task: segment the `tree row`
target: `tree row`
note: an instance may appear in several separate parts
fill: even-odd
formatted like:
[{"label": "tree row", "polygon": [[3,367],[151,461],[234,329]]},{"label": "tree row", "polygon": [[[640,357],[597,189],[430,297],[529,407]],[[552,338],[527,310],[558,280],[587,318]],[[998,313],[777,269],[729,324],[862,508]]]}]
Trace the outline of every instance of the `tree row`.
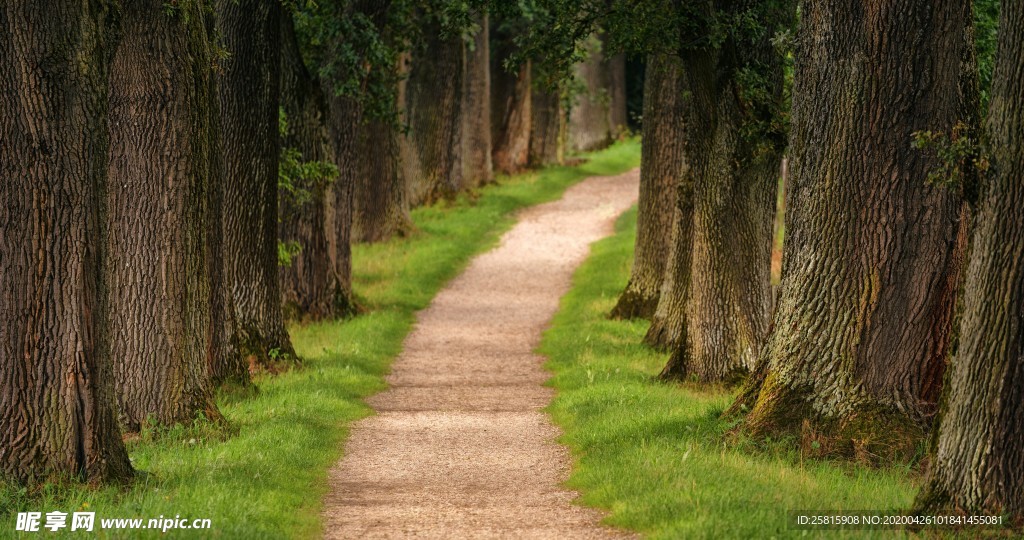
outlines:
[{"label": "tree row", "polygon": [[221,419],[213,396],[220,384],[251,385],[251,374],[297,367],[285,321],[344,317],[358,310],[351,288],[351,242],[380,241],[413,231],[409,210],[493,181],[496,174],[562,161],[568,153],[605,146],[626,126],[624,57],[602,58],[599,36],[590,40],[591,51],[574,69],[575,92],[533,84],[530,60],[514,64],[509,59],[520,48],[512,39],[527,17],[516,10],[491,18],[482,4],[364,0],[312,3],[271,0],[133,0],[13,1],[0,8],[0,25],[8,37],[0,41],[0,94],[5,112],[0,129],[0,351],[0,476],[23,484],[63,476],[96,482],[129,479],[133,473],[120,435],[148,426]]},{"label": "tree row", "polygon": [[[652,319],[646,342],[672,353],[660,377],[708,385],[742,385],[737,400],[725,415],[738,423],[731,435],[790,440],[812,456],[849,458],[872,464],[913,461],[927,448],[927,480],[915,510],[1003,514],[1019,525],[1024,518],[1024,134],[1024,3],[967,0],[823,1],[750,0],[691,3],[545,0],[551,23],[536,27],[527,48],[566,71],[581,38],[600,28],[611,50],[648,55],[643,112],[643,146],[637,240],[632,276],[611,315]],[[784,157],[788,158],[781,282],[771,285],[771,256],[778,181]]]}]

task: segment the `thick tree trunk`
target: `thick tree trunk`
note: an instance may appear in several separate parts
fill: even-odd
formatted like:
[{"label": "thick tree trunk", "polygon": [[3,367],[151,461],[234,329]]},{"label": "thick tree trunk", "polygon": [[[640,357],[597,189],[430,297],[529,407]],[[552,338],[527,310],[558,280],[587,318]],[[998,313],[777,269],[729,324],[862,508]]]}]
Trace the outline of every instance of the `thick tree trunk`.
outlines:
[{"label": "thick tree trunk", "polygon": [[1024,3],[1010,2],[1002,5],[996,68],[994,74],[987,128],[991,167],[980,204],[963,293],[963,309],[959,330],[959,348],[949,369],[932,462],[930,479],[917,501],[918,510],[929,513],[953,510],[974,514],[1005,514],[1017,526],[1024,525],[1024,424],[1020,421],[1024,404],[1024,180],[1024,66],[1019,62],[1024,55]]},{"label": "thick tree trunk", "polygon": [[598,35],[591,35],[585,44],[587,51],[587,58],[575,67],[575,78],[581,91],[575,98],[568,115],[568,121],[566,147],[569,152],[582,152],[600,149],[612,142],[610,74],[602,50],[602,43]]},{"label": "thick tree trunk", "polygon": [[563,153],[564,127],[565,121],[560,99],[557,93],[540,89],[533,87],[531,91],[531,114],[528,156],[529,166],[536,167],[562,162]]},{"label": "thick tree trunk", "polygon": [[225,170],[224,225],[226,275],[232,291],[240,335],[239,343],[242,354],[261,366],[281,358],[294,359],[294,352],[284,325],[278,274],[277,238],[278,218],[278,169],[280,146],[279,122],[280,86],[280,29],[281,5],[273,0],[219,0],[217,5],[220,34],[229,53],[219,87]]},{"label": "thick tree trunk", "polygon": [[[208,359],[208,371],[211,385],[215,388],[227,383],[245,386],[251,384],[249,360],[241,355],[240,338],[234,304],[234,298],[226,274],[226,267],[223,263],[217,264],[207,264],[207,270],[210,275],[211,290],[217,292],[211,299],[211,309],[214,321],[220,321],[220,329],[217,336],[220,354],[211,355]],[[208,261],[224,261],[225,248],[224,244],[223,209],[224,189],[223,140],[218,122],[213,126],[217,131],[217,150],[210,155],[211,166],[219,172],[216,176],[218,183],[217,188],[209,190],[209,211],[211,215],[219,216],[217,222],[208,224],[207,237]],[[211,91],[219,95],[216,77],[213,78]],[[219,100],[212,104],[219,120]]]},{"label": "thick tree trunk", "polygon": [[490,31],[488,15],[485,13],[475,18],[480,27],[470,48],[465,46],[465,55],[461,112],[462,124],[462,189],[471,189],[493,181],[491,117]]},{"label": "thick tree trunk", "polygon": [[401,142],[401,159],[411,205],[415,207],[453,196],[462,186],[462,131],[463,121],[461,116],[465,47],[461,35],[442,38],[440,28],[433,27],[424,31],[425,43],[414,51],[409,66],[409,75],[402,93],[403,115],[409,129]]},{"label": "thick tree trunk", "polygon": [[[772,226],[775,214],[777,179],[784,138],[761,127],[782,109],[782,59],[764,36],[763,42],[750,46],[729,40],[716,50],[693,51],[684,59],[690,99],[686,109],[686,159],[694,184],[694,213],[690,296],[686,311],[686,340],[678,343],[665,371],[707,383],[738,382],[752,367],[767,334],[772,299],[770,277]],[[741,80],[736,59],[757,68],[764,94],[755,101],[742,97],[750,93]],[[766,17],[762,23],[771,28],[780,21]]]},{"label": "thick tree trunk", "polygon": [[958,272],[960,196],[950,190],[927,184],[927,173],[937,167],[937,159],[911,147],[912,133],[922,130],[948,131],[960,120],[973,118],[975,93],[960,74],[973,49],[969,40],[970,2],[962,0],[937,3],[926,0],[900,0],[881,5],[831,0],[802,3],[794,88],[791,189],[787,203],[787,232],[780,297],[770,338],[762,352],[769,366],[753,402],[742,404],[752,408],[745,425],[755,434],[799,431],[822,438],[817,450],[864,457],[901,455],[912,448],[935,408],[947,353]]},{"label": "thick tree trunk", "polygon": [[[207,261],[221,261],[221,263],[206,265],[210,276],[212,317],[215,322],[219,321],[220,326],[214,337],[219,343],[219,353],[208,356],[208,371],[211,385],[216,388],[224,384],[247,386],[251,383],[249,359],[243,356],[241,346],[242,336],[239,329],[233,293],[225,262],[226,247],[224,228],[225,170],[223,133],[221,125],[219,78],[216,73],[210,79],[210,91],[215,98],[209,102],[214,119],[211,129],[215,135],[215,147],[209,155],[210,168],[217,172],[210,177],[217,180],[216,186],[207,191],[210,216],[217,216],[215,221],[207,221]],[[210,37],[218,35],[216,15],[211,14],[205,17],[206,35]],[[213,63],[219,67],[220,61],[215,52]],[[213,3],[207,3],[205,10]],[[211,46],[216,47],[212,40]]]},{"label": "thick tree trunk", "polygon": [[[352,202],[352,224],[351,237],[353,242],[382,242],[394,236],[403,236],[412,231],[409,196],[400,158],[400,140],[403,136],[390,119],[363,118],[358,105],[348,98],[336,97],[332,99],[332,129],[341,175],[337,183],[338,189],[351,182],[355,191],[350,195]],[[336,208],[344,208],[345,191],[336,189]]]},{"label": "thick tree trunk", "polygon": [[685,169],[684,155],[685,125],[683,101],[684,97],[680,60],[675,56],[650,55],[644,85],[643,137],[639,207],[637,226],[636,246],[630,279],[611,314],[615,318],[652,317],[656,310],[670,250],[676,188]]},{"label": "thick tree trunk", "polygon": [[349,99],[335,97],[329,100],[328,107],[330,153],[338,167],[339,176],[325,194],[325,226],[329,259],[336,277],[349,302],[347,312],[352,313],[358,311],[351,285],[352,261],[351,243],[356,241],[356,194],[362,184],[368,184],[367,174],[362,165],[374,155],[360,155],[360,133],[364,127],[361,109]]},{"label": "thick tree trunk", "polygon": [[[233,294],[227,274],[225,259],[224,219],[225,173],[223,142],[220,120],[219,78],[215,74],[210,80],[210,91],[215,98],[209,103],[215,119],[211,128],[215,134],[215,147],[209,155],[210,168],[217,172],[210,177],[216,180],[216,186],[207,191],[210,216],[216,216],[216,221],[207,221],[207,261],[222,261],[218,264],[207,264],[212,294],[210,301],[213,319],[220,327],[215,336],[220,353],[208,356],[208,371],[211,385],[216,388],[224,384],[247,386],[251,383],[249,360],[242,355],[240,343],[242,337],[238,326]],[[212,15],[206,17],[207,37],[216,35],[216,17]]]},{"label": "thick tree trunk", "polygon": [[529,61],[521,65],[517,71],[509,72],[505,64],[515,51],[514,37],[508,29],[500,28],[494,31],[494,48],[491,60],[492,95],[491,95],[493,118],[492,128],[494,145],[493,154],[494,165],[497,170],[509,174],[522,170],[529,164],[529,158],[532,112],[532,95],[531,66]]},{"label": "thick tree trunk", "polygon": [[[281,193],[279,199],[280,222],[279,239],[285,242],[297,242],[301,249],[292,259],[290,265],[279,268],[284,314],[288,318],[310,317],[314,320],[350,314],[353,308],[349,268],[351,261],[348,235],[351,228],[350,200],[332,205],[328,198],[338,191],[351,191],[351,186],[330,186],[342,178],[306,180],[298,189],[308,191],[309,199]],[[328,108],[319,83],[310,73],[303,62],[290,15],[282,18],[281,93],[287,128],[281,147],[298,150],[302,162],[319,162],[337,165],[330,133]],[[328,206],[332,206],[330,229],[327,223]],[[331,234],[335,237],[333,247],[327,236]]]},{"label": "thick tree trunk", "polygon": [[[679,345],[687,350],[669,361],[686,363],[675,367],[672,371],[706,382],[735,382],[751,368],[767,335],[771,304],[770,270],[772,230],[779,155],[755,157],[746,152],[753,146],[742,141],[739,132],[742,127],[739,104],[728,95],[720,95],[718,101],[718,125],[712,128],[713,140],[698,141],[691,137],[689,143],[692,150],[687,157],[694,175],[695,191],[690,302],[687,308],[688,341]],[[701,142],[712,143],[701,149]]]},{"label": "thick tree trunk", "polygon": [[107,108],[110,55],[116,43],[115,8],[112,2],[47,0],[35,2],[6,2],[0,8],[0,101],[4,112],[0,117],[0,293],[3,303],[0,314],[0,476],[26,484],[54,477],[71,477],[92,482],[128,480],[134,475],[117,428],[110,337],[103,321],[107,306],[107,285],[102,281],[104,216],[102,210],[107,191]]},{"label": "thick tree trunk", "polygon": [[[694,203],[693,198],[693,178],[684,160],[684,169],[675,188],[675,206],[669,248],[657,306],[643,342],[659,350],[675,350],[686,341],[687,330],[686,310],[689,300],[691,283]],[[673,378],[676,374],[672,371],[673,363],[669,362],[661,376],[665,378]]]},{"label": "thick tree trunk", "polygon": [[[352,96],[339,96],[333,89],[326,92],[330,99],[331,133],[341,176],[336,183],[328,213],[329,229],[334,232],[329,238],[329,247],[339,275],[350,272],[348,242],[380,242],[396,236],[404,236],[413,230],[408,192],[400,158],[400,142],[405,137],[397,120],[401,111],[408,72],[406,57],[396,56],[389,65],[372,65],[367,76],[367,86],[377,86],[383,81],[396,85],[394,102],[387,104],[377,104],[369,113],[363,110],[363,100]],[[384,39],[389,39],[387,21],[389,0],[362,0],[352,7],[369,16]],[[347,231],[344,226],[350,222],[352,227]],[[346,276],[342,281],[350,282]]]},{"label": "thick tree trunk", "polygon": [[209,265],[221,265],[220,259],[209,259],[209,242],[220,243],[220,231],[211,231],[222,216],[210,212],[210,193],[221,188],[215,155],[219,150],[212,50],[206,31],[203,6],[191,3],[168,13],[160,0],[129,2],[122,13],[122,39],[115,53],[110,79],[110,145],[107,238],[104,277],[110,288],[107,324],[110,331],[121,423],[127,430],[138,431],[147,421],[165,425],[220,416],[213,401],[208,368],[209,358],[221,354],[223,321],[214,317],[214,299],[223,292],[212,287]]}]

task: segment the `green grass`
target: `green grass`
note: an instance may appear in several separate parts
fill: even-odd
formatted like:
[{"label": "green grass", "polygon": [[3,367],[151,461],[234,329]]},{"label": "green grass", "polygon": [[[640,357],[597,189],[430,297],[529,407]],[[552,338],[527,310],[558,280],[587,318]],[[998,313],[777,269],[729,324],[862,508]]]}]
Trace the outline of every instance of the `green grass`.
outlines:
[{"label": "green grass", "polygon": [[[639,141],[631,140],[590,156],[590,161],[576,168],[557,167],[501,180],[499,185],[481,188],[476,196],[413,211],[412,217],[418,231],[410,237],[381,244],[355,246],[353,257],[354,290],[368,312],[350,320],[291,327],[292,336],[298,354],[305,359],[305,369],[258,381],[259,392],[219,396],[220,407],[235,433],[225,437],[208,425],[180,426],[145,435],[129,447],[134,466],[147,474],[126,490],[50,484],[30,493],[9,485],[0,488],[0,539],[14,536],[15,514],[20,511],[74,511],[86,508],[101,518],[154,518],[161,515],[212,519],[212,529],[200,532],[174,531],[179,536],[211,538],[308,538],[319,534],[321,502],[327,490],[326,470],[340,458],[350,423],[372,413],[362,399],[385,388],[383,379],[414,319],[414,312],[425,307],[438,290],[467,264],[471,256],[491,247],[512,223],[517,209],[558,198],[565,188],[590,175],[615,174],[639,165]],[[136,537],[138,532],[122,532],[121,537]],[[67,536],[87,537],[63,529]]]},{"label": "green grass", "polygon": [[[627,281],[632,256],[636,209],[619,218],[615,235],[596,244],[588,261],[576,273],[572,290],[565,298],[540,348],[548,358],[558,396],[548,410],[564,432],[562,441],[571,448],[575,463],[569,486],[582,492],[582,503],[611,511],[606,522],[659,538],[751,538],[820,536],[824,531],[804,531],[788,527],[791,510],[870,511],[907,509],[916,491],[912,472],[902,468],[873,470],[846,463],[801,460],[790,440],[755,445],[745,440],[723,445],[723,435],[731,426],[718,418],[734,395],[724,390],[703,390],[694,386],[660,383],[654,379],[668,357],[640,344],[648,322],[611,321],[606,317]],[[898,531],[830,531],[829,537],[900,536]]]}]

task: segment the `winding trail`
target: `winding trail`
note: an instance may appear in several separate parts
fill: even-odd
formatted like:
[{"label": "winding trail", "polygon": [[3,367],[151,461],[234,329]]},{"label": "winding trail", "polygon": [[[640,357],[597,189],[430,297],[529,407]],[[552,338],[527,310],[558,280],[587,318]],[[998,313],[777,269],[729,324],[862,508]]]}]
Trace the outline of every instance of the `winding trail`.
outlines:
[{"label": "winding trail", "polygon": [[542,385],[550,375],[542,369],[543,358],[533,353],[570,282],[572,273],[588,254],[590,243],[612,233],[614,220],[637,200],[638,171],[617,176],[590,178],[568,189],[560,200],[526,209],[495,249],[479,256],[421,312],[388,379],[390,388],[367,401],[380,413],[354,424],[342,460],[329,471],[330,491],[324,504],[326,538],[434,537],[439,538],[605,538],[619,533],[598,524],[601,513],[570,504],[577,494],[559,485],[569,476],[569,451],[554,441],[560,433],[541,409],[553,398],[553,390]]}]

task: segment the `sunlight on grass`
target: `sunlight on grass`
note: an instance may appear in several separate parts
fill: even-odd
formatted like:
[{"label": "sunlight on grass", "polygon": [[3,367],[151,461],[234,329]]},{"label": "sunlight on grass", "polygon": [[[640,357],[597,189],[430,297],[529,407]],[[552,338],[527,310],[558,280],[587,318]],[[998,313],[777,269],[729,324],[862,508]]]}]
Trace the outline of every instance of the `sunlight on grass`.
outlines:
[{"label": "sunlight on grass", "polygon": [[575,275],[574,283],[540,348],[554,377],[551,382],[558,394],[549,411],[565,433],[562,439],[572,450],[576,463],[568,486],[582,491],[582,503],[610,510],[607,523],[639,531],[656,538],[870,537],[902,536],[900,531],[807,531],[788,528],[789,513],[796,510],[873,511],[899,510],[909,507],[916,489],[905,469],[872,470],[848,464],[802,461],[787,440],[756,447],[750,443],[723,444],[723,435],[730,426],[718,417],[732,400],[732,393],[660,383],[654,379],[668,358],[640,344],[648,323],[610,320],[606,318],[628,278],[632,256],[636,214],[635,208],[618,220],[616,235],[594,245],[591,256]]},{"label": "sunlight on grass", "polygon": [[[567,187],[590,175],[618,174],[639,165],[639,140],[630,140],[590,156],[590,161],[576,168],[556,167],[511,178],[499,178],[499,184],[480,189],[476,196],[413,211],[417,232],[410,237],[381,244],[354,246],[353,259],[354,289],[367,312],[353,319],[290,327],[296,351],[304,360],[304,369],[260,380],[257,393],[221,395],[220,406],[231,427],[229,434],[205,423],[167,428],[129,445],[134,466],[145,473],[128,489],[46,485],[38,493],[0,484],[0,538],[15,537],[15,514],[20,511],[94,511],[99,518],[211,518],[213,529],[201,531],[174,530],[175,535],[206,538],[305,538],[319,536],[321,501],[327,489],[326,470],[339,459],[349,423],[373,412],[361,400],[385,387],[383,379],[413,321],[415,311],[424,308],[443,285],[465,267],[472,256],[492,246],[513,223],[515,210],[558,198]],[[159,531],[107,531],[105,537],[159,536]],[[64,529],[58,534],[40,532],[48,537],[87,536]]]}]

